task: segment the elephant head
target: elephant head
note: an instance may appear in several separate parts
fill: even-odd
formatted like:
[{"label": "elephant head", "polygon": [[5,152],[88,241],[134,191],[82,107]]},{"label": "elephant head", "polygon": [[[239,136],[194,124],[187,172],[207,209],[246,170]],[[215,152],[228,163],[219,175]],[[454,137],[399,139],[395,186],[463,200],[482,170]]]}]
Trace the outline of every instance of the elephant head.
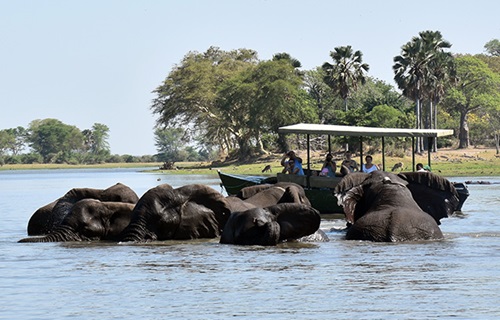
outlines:
[{"label": "elephant head", "polygon": [[136,193],[129,187],[120,183],[118,183],[106,189],[80,188],[75,188],[70,190],[62,197],[57,200],[38,209],[31,217],[27,227],[28,235],[42,235],[48,233],[62,222],[66,215],[68,214],[75,203],[83,199],[94,199],[106,202],[119,202],[135,204],[139,199]]},{"label": "elephant head", "polygon": [[[355,173],[345,176],[335,189],[335,194],[343,208],[348,222],[353,225],[347,230],[346,239],[380,241],[408,241],[434,239],[439,239],[443,237],[438,225],[440,219],[447,216],[458,204],[457,194],[452,184],[443,178],[428,172],[428,177],[417,177],[410,174],[402,174],[398,175],[381,171],[376,171],[369,174],[363,173]],[[413,194],[412,190],[418,194]]]},{"label": "elephant head", "polygon": [[196,184],[187,185],[176,189],[167,184],[163,184],[147,191],[139,200],[134,209],[131,222],[120,237],[121,241],[132,241],[136,242],[173,239],[182,240],[200,238],[213,238],[219,236],[231,212],[228,204],[223,195],[206,185]]},{"label": "elephant head", "polygon": [[321,219],[318,211],[310,206],[304,204],[292,203],[284,203],[264,208],[254,208],[249,210],[237,212],[233,212],[225,226],[219,243],[228,244],[251,245],[275,245],[284,241],[298,239],[315,233],[319,228]]},{"label": "elephant head", "polygon": [[42,237],[33,237],[22,239],[18,242],[54,242],[77,241],[106,240],[116,240],[118,236],[130,222],[133,209],[136,205],[130,203],[116,202],[103,202],[99,200],[91,199],[87,198],[79,201],[74,204],[59,225],[55,226],[48,234]]}]

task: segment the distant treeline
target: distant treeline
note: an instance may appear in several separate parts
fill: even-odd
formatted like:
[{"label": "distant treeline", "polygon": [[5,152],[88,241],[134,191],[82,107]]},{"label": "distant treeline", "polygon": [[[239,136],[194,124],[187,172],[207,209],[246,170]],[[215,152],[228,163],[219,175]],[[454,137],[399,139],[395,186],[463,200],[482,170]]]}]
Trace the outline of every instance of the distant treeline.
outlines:
[{"label": "distant treeline", "polygon": [[33,120],[27,128],[21,127],[0,130],[0,165],[11,164],[56,163],[79,164],[157,162],[162,161],[198,161],[204,159],[203,155],[188,147],[178,148],[170,154],[167,160],[165,154],[145,155],[140,156],[111,154],[108,141],[109,135],[109,129],[105,124],[96,123],[89,129],[81,130],[74,126],[66,124],[56,119],[45,119],[41,120]]}]

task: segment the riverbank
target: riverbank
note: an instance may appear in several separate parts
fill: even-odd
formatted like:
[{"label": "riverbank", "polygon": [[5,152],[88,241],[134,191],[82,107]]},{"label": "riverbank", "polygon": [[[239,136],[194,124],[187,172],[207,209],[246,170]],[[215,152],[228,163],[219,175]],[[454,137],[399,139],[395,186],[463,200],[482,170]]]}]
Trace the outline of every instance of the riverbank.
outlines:
[{"label": "riverbank", "polygon": [[[272,171],[264,174],[274,174],[281,171],[280,154],[270,154],[259,158],[249,163],[230,162],[226,163],[194,162],[179,162],[175,163],[176,170],[160,170],[162,163],[110,163],[90,165],[45,164],[15,165],[5,165],[0,168],[2,170],[57,169],[102,168],[139,168],[149,171],[155,171],[167,174],[216,174],[218,169],[228,173],[243,174],[263,174],[262,171],[268,164]],[[470,148],[468,149],[441,149],[435,153],[431,153],[432,170],[437,174],[450,177],[455,176],[500,176],[500,156],[496,154],[495,148]],[[396,163],[403,162],[403,171],[411,171],[412,159],[410,153],[402,157],[386,157],[386,170],[390,171]],[[312,154],[311,165],[313,169],[320,169],[325,154],[317,152]],[[416,155],[416,162],[427,163],[427,154]],[[381,154],[373,154],[374,163],[381,164],[382,160]],[[305,160],[307,153],[298,149],[297,154]],[[335,159],[338,165],[342,159],[342,154],[338,153]]]}]

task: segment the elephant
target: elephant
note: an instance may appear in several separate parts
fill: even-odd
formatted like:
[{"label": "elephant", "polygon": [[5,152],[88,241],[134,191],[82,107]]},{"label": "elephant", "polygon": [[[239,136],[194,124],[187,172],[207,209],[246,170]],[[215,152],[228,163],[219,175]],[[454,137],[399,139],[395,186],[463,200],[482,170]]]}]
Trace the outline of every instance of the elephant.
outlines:
[{"label": "elephant", "polygon": [[59,225],[55,226],[48,234],[41,237],[31,237],[22,239],[18,242],[55,242],[78,241],[107,240],[117,240],[122,231],[127,227],[131,220],[132,214],[135,204],[122,202],[105,202],[95,199],[87,198],[76,202],[71,208]]},{"label": "elephant", "polygon": [[70,212],[73,205],[80,200],[88,198],[108,202],[121,202],[135,204],[139,198],[133,190],[120,182],[106,189],[80,188],[75,188],[70,190],[62,197],[36,210],[29,220],[27,228],[27,232],[30,236],[47,234],[62,222],[66,215]]},{"label": "elephant", "polygon": [[430,172],[416,172],[395,174],[381,171],[375,171],[371,173],[352,173],[343,178],[335,188],[334,193],[344,210],[349,227],[345,238],[349,240],[365,240],[381,242],[416,241],[442,239],[443,235],[439,227],[440,220],[452,214],[458,205],[458,194],[452,183],[446,179]]},{"label": "elephant", "polygon": [[302,187],[294,183],[280,183],[275,185],[271,184],[256,185],[243,188],[236,196],[227,196],[226,199],[231,210],[231,212],[244,211],[257,207],[262,208],[274,205],[280,203],[302,203],[310,205],[310,203]]},{"label": "elephant", "polygon": [[305,194],[304,189],[298,184],[286,182],[281,182],[283,183],[257,185],[243,188],[236,196],[246,202],[262,208],[271,206],[280,203],[301,203],[311,205]]},{"label": "elephant", "polygon": [[214,238],[219,237],[226,222],[231,212],[229,205],[222,194],[208,186],[199,184],[192,184],[181,187],[175,189],[167,184],[162,184],[149,190],[139,199],[132,213],[132,220],[119,237],[121,242],[143,242],[161,240],[184,240],[200,238]]},{"label": "elephant", "polygon": [[220,239],[220,244],[256,245],[271,246],[286,241],[298,239],[315,233],[319,228],[321,220],[319,212],[309,205],[298,203],[283,203],[260,209],[259,207],[244,211],[232,212],[225,226]]}]

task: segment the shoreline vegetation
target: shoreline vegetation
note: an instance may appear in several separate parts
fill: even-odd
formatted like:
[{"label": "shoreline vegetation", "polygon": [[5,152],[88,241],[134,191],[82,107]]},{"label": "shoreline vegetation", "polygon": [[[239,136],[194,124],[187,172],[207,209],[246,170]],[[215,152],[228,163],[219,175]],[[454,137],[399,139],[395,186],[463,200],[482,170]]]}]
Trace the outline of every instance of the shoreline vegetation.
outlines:
[{"label": "shoreline vegetation", "polygon": [[[231,161],[225,162],[176,162],[174,165],[176,169],[170,170],[161,170],[162,163],[108,163],[92,165],[46,164],[31,164],[5,165],[0,167],[0,171],[11,170],[61,169],[117,168],[140,168],[146,172],[155,172],[165,174],[217,174],[217,169],[227,173],[255,175],[271,175],[281,171],[280,160],[281,154],[269,154],[245,163]],[[500,176],[500,157],[493,148],[469,148],[467,149],[440,149],[435,153],[431,153],[431,163],[433,172],[446,177],[472,176]],[[403,171],[411,171],[412,159],[410,153],[402,157],[385,156],[386,171],[390,171],[394,164],[403,162]],[[320,169],[326,152],[313,152],[311,156],[311,169]],[[416,163],[427,164],[427,152],[415,156]],[[372,154],[374,164],[381,164],[383,158],[380,154]],[[336,153],[334,158],[338,164],[342,161],[343,153]],[[305,151],[298,150],[297,154],[305,160],[307,156]],[[265,165],[270,165],[272,172],[261,173]],[[359,162],[359,154],[354,159]]]}]

